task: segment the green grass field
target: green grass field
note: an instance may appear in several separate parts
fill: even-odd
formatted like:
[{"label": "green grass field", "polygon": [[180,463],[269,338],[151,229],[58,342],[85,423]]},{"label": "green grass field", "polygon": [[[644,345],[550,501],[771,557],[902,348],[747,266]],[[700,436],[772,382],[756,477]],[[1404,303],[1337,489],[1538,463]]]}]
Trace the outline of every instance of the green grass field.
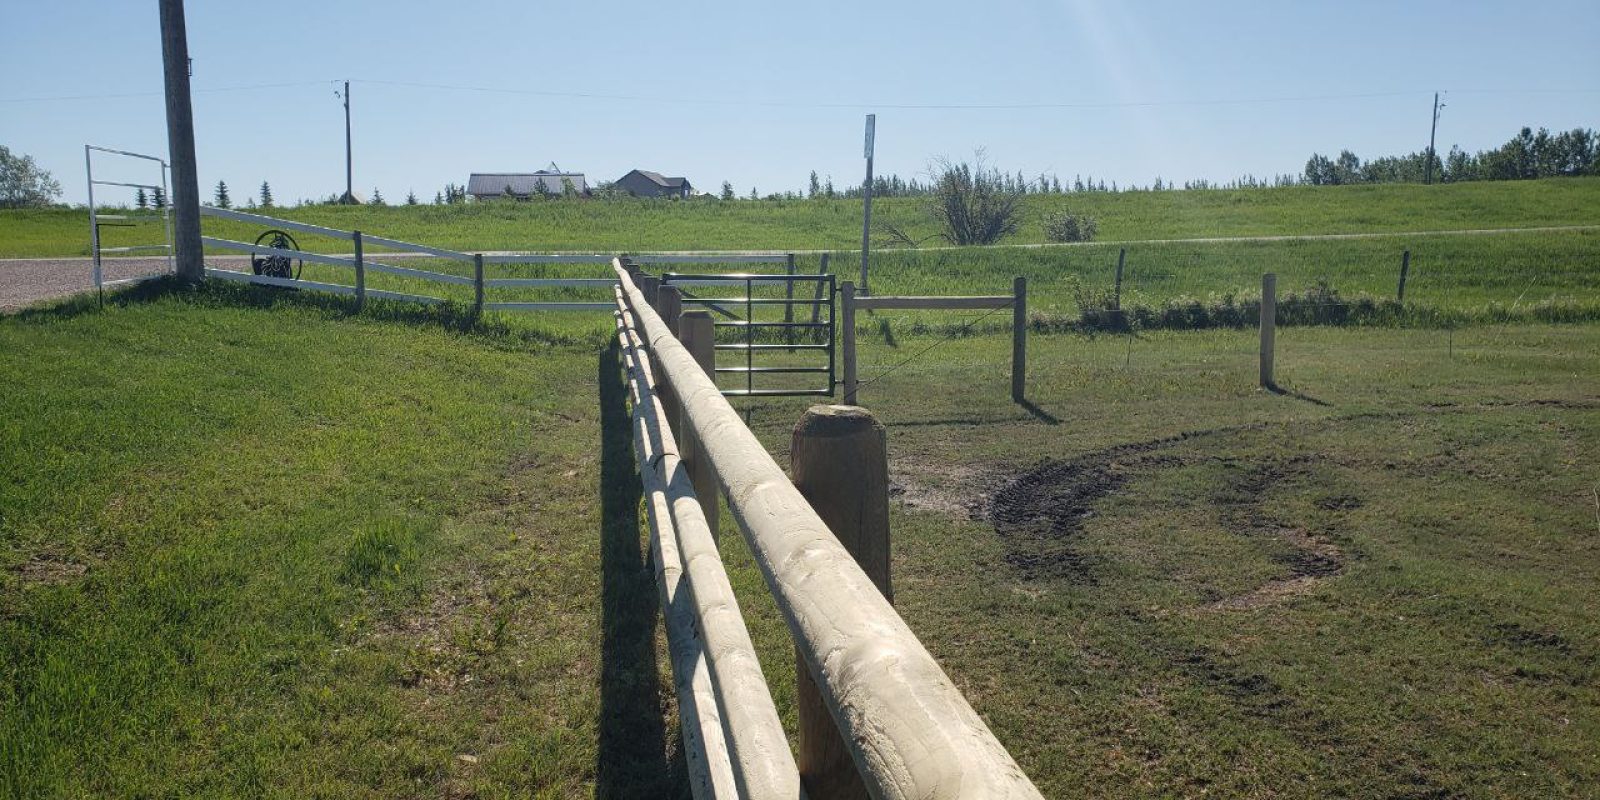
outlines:
[{"label": "green grass field", "polygon": [[[0,793],[15,796],[681,796],[682,765],[650,571],[643,556],[622,389],[601,329],[550,328],[538,317],[479,327],[455,313],[379,304],[362,316],[325,297],[220,286],[174,292],[160,286],[123,295],[101,312],[84,301],[0,318],[4,476],[0,486]],[[896,593],[901,612],[1048,796],[1584,796],[1600,777],[1593,744],[1600,735],[1600,486],[1600,328],[1496,324],[1453,330],[1290,328],[1280,338],[1281,395],[1256,391],[1253,333],[1230,331],[1034,337],[1029,408],[1008,401],[1004,336],[961,337],[889,372],[935,338],[865,339],[862,398],[890,427]],[[725,555],[782,713],[792,727],[792,645],[731,521]],[[750,421],[781,462],[803,399],[750,404]]]},{"label": "green grass field", "polygon": [[[1098,217],[1102,242],[1155,239],[1396,232],[1600,224],[1600,178],[1516,182],[1468,183],[1427,187],[1407,184],[1241,190],[1103,193],[1029,197],[1024,226],[1011,243],[1045,242],[1040,220],[1046,210],[1066,208]],[[860,248],[860,201],[665,202],[632,200],[600,202],[482,203],[461,206],[315,207],[274,209],[271,215],[344,230],[358,229],[398,239],[469,251],[590,252],[721,249],[827,250]],[[88,256],[87,222],[81,210],[0,211],[0,257]],[[935,232],[919,215],[917,199],[881,199],[873,204],[876,221],[899,224],[918,240]],[[108,229],[113,245],[158,243],[159,228]],[[209,234],[238,239],[253,228],[210,218],[204,223]]]}]

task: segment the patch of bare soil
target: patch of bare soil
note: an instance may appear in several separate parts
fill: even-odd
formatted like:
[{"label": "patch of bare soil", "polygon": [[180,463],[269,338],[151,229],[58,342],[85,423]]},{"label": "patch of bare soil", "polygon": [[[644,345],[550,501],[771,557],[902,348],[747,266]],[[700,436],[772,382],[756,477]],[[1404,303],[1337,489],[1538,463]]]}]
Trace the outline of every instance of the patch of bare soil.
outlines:
[{"label": "patch of bare soil", "polygon": [[993,467],[961,465],[945,465],[898,458],[889,463],[890,497],[908,507],[972,519],[981,519],[991,493],[1004,482],[1004,473]]},{"label": "patch of bare soil", "polygon": [[41,553],[13,567],[13,572],[24,587],[58,585],[67,583],[80,577],[88,571],[88,565],[57,554]]}]

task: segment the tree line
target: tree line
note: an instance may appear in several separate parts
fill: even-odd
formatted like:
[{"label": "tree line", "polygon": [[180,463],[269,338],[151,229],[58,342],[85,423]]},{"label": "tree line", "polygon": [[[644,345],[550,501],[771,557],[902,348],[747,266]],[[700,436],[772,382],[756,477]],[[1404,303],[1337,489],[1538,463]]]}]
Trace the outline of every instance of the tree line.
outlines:
[{"label": "tree line", "polygon": [[1454,145],[1442,160],[1436,152],[1430,154],[1426,149],[1400,156],[1386,156],[1364,161],[1351,151],[1344,150],[1334,159],[1315,152],[1307,162],[1302,178],[1303,183],[1320,186],[1368,183],[1425,182],[1431,178],[1445,182],[1488,181],[1600,175],[1600,136],[1592,129],[1580,128],[1553,134],[1547,129],[1522,127],[1516,136],[1497,148],[1469,153]]}]

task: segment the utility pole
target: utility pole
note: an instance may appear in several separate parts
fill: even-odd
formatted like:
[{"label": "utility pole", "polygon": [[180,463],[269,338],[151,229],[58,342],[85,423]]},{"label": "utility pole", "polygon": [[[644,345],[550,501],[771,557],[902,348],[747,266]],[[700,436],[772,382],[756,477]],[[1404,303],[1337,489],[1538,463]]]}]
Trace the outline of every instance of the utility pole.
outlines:
[{"label": "utility pole", "polygon": [[866,175],[863,187],[864,211],[860,276],[860,292],[864,295],[869,295],[868,271],[870,243],[870,223],[872,203],[874,142],[875,134],[875,114],[867,114],[866,120],[864,154],[866,162]]},{"label": "utility pole", "polygon": [[162,36],[163,66],[172,187],[174,265],[177,275],[184,280],[197,281],[203,278],[204,270],[200,225],[198,185],[190,81],[190,60],[188,54],[183,0],[160,0],[159,11]]},{"label": "utility pole", "polygon": [[343,83],[343,91],[341,95],[345,118],[347,190],[341,202],[347,204],[352,204],[356,202],[353,192],[353,166],[350,107],[350,82],[346,79]]},{"label": "utility pole", "polygon": [[1426,168],[1426,184],[1431,185],[1434,165],[1436,158],[1435,144],[1437,127],[1440,113],[1439,92],[1434,92],[1432,123],[1430,133],[1430,142],[1428,150],[1428,158]]}]

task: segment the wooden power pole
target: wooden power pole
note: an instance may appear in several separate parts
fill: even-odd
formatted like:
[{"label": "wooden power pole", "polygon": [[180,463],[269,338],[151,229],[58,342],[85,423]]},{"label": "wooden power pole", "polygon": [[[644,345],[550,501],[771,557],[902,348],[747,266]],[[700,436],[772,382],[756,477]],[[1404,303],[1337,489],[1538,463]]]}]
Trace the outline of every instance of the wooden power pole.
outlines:
[{"label": "wooden power pole", "polygon": [[198,184],[190,82],[190,61],[187,49],[185,17],[183,0],[160,0],[159,4],[172,193],[174,262],[177,275],[184,280],[198,281],[205,275],[201,239]]},{"label": "wooden power pole", "polygon": [[1436,156],[1435,142],[1440,110],[1439,93],[1434,93],[1432,120],[1430,132],[1430,142],[1428,150],[1425,183],[1431,186]]},{"label": "wooden power pole", "polygon": [[347,204],[352,204],[356,202],[353,190],[353,166],[350,101],[350,83],[347,79],[343,84],[342,97],[345,121],[346,147],[346,166],[347,190],[341,202]]}]

